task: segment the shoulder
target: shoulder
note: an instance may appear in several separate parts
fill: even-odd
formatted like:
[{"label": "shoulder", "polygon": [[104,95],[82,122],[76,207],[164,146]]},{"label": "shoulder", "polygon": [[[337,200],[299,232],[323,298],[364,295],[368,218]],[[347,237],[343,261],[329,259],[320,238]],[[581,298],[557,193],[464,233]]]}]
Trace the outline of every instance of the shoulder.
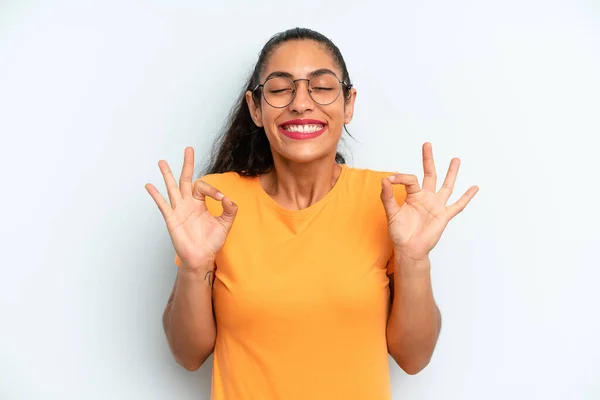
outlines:
[{"label": "shoulder", "polygon": [[236,172],[230,171],[229,172],[208,174],[195,179],[197,180],[202,180],[227,195],[232,197],[236,192],[243,191],[248,186],[253,178],[242,176]]},{"label": "shoulder", "polygon": [[365,168],[358,168],[346,166],[348,177],[351,182],[355,184],[363,183],[364,184],[373,184],[377,183],[380,184],[382,179],[388,176],[392,175],[397,172],[376,170]]},{"label": "shoulder", "polygon": [[[397,173],[397,171],[386,171],[363,168],[357,168],[346,166],[347,178],[348,187],[354,197],[361,197],[360,192],[371,197],[375,196],[379,197],[381,193],[382,180]],[[400,184],[394,184],[394,194],[399,204],[401,204],[406,199],[406,190],[404,185]]]},{"label": "shoulder", "polygon": [[[229,198],[239,206],[247,203],[248,199],[251,198],[251,194],[253,189],[253,183],[256,178],[243,176],[236,172],[230,171],[228,172],[220,173],[206,174],[194,180],[196,181],[201,180],[215,188]],[[206,198],[206,204],[209,211],[214,215],[220,215],[222,212],[222,205],[220,201],[217,201],[211,198]]]}]

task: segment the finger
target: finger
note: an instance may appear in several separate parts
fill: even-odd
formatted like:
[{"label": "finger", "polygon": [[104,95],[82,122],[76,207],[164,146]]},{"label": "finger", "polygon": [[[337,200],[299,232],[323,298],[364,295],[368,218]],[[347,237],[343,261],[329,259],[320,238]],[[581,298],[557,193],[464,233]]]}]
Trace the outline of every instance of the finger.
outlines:
[{"label": "finger", "polygon": [[462,212],[475,195],[479,190],[478,186],[473,186],[468,189],[462,197],[453,204],[447,207],[447,209],[450,219],[454,218],[458,213]]},{"label": "finger", "polygon": [[440,189],[439,193],[444,201],[444,205],[448,201],[453,191],[457,176],[460,165],[460,159],[456,158],[453,158],[450,163],[447,174],[441,189]]},{"label": "finger", "polygon": [[238,208],[236,204],[228,197],[224,197],[221,202],[222,202],[223,213],[218,217],[228,230],[230,229],[235,219],[237,212]]},{"label": "finger", "polygon": [[394,195],[392,184],[388,178],[382,179],[382,184],[381,199],[388,219],[395,215],[399,207]]},{"label": "finger", "polygon": [[437,177],[433,155],[432,147],[431,143],[428,142],[423,145],[422,149],[423,165],[424,175],[423,182],[422,186],[423,190],[427,190],[436,193],[436,185]]},{"label": "finger", "polygon": [[162,159],[159,163],[159,167],[163,176],[166,186],[171,206],[175,207],[177,203],[181,198],[181,193],[178,186],[176,181],[169,166],[167,162]]},{"label": "finger", "polygon": [[391,183],[396,184],[403,184],[406,188],[407,194],[413,194],[418,192],[421,190],[419,184],[418,180],[416,176],[411,174],[396,174],[387,178]]},{"label": "finger", "polygon": [[153,184],[146,184],[145,187],[154,200],[166,221],[168,216],[172,209],[168,202],[164,198],[156,188]]},{"label": "finger", "polygon": [[180,177],[179,186],[181,193],[183,197],[188,197],[192,195],[192,184],[194,164],[194,151],[192,147],[186,147],[184,154],[184,161]]},{"label": "finger", "polygon": [[224,196],[221,192],[209,184],[201,180],[196,180],[194,184],[193,191],[193,197],[201,201],[205,201],[206,196],[210,197],[218,201],[222,200]]}]

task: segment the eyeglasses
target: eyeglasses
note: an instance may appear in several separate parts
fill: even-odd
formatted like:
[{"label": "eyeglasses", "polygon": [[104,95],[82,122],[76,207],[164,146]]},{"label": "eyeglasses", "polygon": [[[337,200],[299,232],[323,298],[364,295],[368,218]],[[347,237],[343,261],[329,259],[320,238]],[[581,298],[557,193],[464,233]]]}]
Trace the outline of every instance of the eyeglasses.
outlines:
[{"label": "eyeglasses", "polygon": [[254,89],[253,92],[262,87],[262,94],[266,102],[273,107],[278,108],[283,108],[289,106],[294,99],[297,92],[296,82],[301,81],[307,81],[308,91],[311,98],[314,102],[320,105],[327,105],[332,103],[338,98],[343,85],[350,89],[352,85],[341,82],[335,75],[328,73],[312,76],[310,79],[299,79],[293,80],[286,77],[276,76],[269,78],[262,84],[257,85]]}]

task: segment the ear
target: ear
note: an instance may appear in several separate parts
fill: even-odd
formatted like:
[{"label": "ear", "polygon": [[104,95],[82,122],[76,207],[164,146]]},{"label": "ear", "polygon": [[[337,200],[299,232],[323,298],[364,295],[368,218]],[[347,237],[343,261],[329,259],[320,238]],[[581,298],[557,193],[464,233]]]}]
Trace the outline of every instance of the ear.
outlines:
[{"label": "ear", "polygon": [[350,123],[352,119],[354,111],[354,106],[356,98],[357,92],[355,88],[351,88],[349,96],[346,100],[345,98],[344,115],[344,123],[345,125]]},{"label": "ear", "polygon": [[254,122],[258,127],[262,127],[263,126],[261,108],[255,104],[253,97],[253,93],[251,91],[247,91],[245,96],[247,104],[248,105],[251,116]]}]

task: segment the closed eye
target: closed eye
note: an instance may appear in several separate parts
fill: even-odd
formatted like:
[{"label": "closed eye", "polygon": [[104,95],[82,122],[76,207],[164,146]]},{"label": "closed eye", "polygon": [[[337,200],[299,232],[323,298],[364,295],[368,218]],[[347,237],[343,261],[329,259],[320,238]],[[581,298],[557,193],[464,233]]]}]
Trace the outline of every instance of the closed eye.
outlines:
[{"label": "closed eye", "polygon": [[291,89],[279,89],[277,90],[270,90],[269,93],[278,94],[276,93],[281,93],[287,91],[294,91]]}]

